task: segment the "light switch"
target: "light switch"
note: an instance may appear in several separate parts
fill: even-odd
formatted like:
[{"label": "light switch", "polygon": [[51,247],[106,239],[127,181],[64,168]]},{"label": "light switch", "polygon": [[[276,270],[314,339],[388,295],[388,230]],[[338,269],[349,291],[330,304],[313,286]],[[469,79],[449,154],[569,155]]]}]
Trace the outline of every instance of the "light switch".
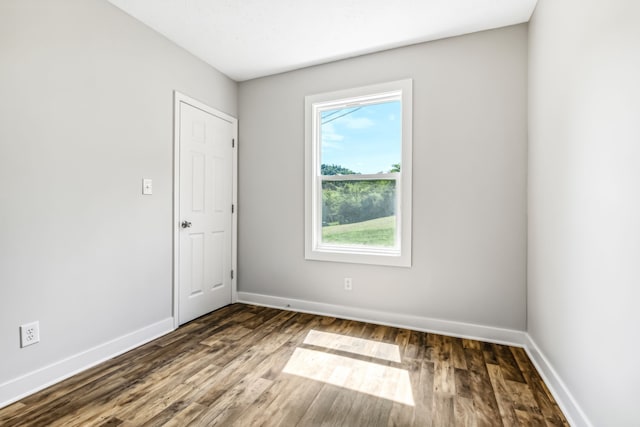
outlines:
[{"label": "light switch", "polygon": [[143,195],[151,195],[152,193],[152,179],[143,179]]}]

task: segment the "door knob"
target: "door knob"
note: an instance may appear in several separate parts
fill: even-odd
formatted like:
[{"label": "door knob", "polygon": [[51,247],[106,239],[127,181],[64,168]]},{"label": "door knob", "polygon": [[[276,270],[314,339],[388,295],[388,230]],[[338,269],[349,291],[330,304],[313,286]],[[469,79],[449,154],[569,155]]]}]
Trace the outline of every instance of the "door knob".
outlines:
[{"label": "door knob", "polygon": [[184,220],[183,222],[182,220],[181,227],[183,228],[187,228],[191,227],[192,223],[188,221]]}]

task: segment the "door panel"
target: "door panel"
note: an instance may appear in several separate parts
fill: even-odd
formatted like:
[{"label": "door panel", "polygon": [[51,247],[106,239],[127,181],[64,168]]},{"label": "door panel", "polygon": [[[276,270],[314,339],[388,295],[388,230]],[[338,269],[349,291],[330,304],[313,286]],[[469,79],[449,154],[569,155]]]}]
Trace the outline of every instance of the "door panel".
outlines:
[{"label": "door panel", "polygon": [[189,298],[202,293],[204,289],[204,239],[202,233],[189,233],[190,247],[185,249],[185,259],[191,256],[191,262],[190,271],[184,271],[189,275],[184,277],[188,282],[190,291]]},{"label": "door panel", "polygon": [[235,125],[229,121],[184,102],[179,102],[179,219],[180,227],[178,243],[178,297],[179,323],[182,324],[216,309],[231,303],[232,217],[231,211],[232,199],[232,141]]}]

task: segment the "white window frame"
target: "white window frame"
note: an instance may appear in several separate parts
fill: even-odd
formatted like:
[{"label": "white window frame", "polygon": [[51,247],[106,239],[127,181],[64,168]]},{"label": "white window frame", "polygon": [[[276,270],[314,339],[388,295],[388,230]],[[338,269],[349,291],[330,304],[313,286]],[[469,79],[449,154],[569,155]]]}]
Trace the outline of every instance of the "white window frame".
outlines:
[{"label": "white window frame", "polygon": [[[412,221],[411,217],[412,173],[412,79],[391,82],[307,96],[305,98],[305,259],[312,260],[408,267],[411,267],[411,251]],[[364,174],[321,177],[321,157],[320,113],[325,110],[386,102],[396,100],[401,100],[402,122],[401,169],[399,173]],[[376,180],[379,179],[394,179],[396,183],[396,237],[400,244],[393,248],[380,248],[364,246],[351,246],[322,243],[322,182],[332,180]]]}]

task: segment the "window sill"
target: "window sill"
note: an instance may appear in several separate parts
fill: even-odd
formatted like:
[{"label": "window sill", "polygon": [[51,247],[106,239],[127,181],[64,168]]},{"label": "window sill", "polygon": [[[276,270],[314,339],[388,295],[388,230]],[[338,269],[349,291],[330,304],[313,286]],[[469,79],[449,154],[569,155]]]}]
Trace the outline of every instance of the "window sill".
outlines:
[{"label": "window sill", "polygon": [[400,255],[398,251],[394,249],[388,250],[357,249],[335,248],[330,249],[325,247],[314,250],[309,249],[305,252],[305,260],[348,263],[402,267],[411,267],[411,261],[410,257]]}]

